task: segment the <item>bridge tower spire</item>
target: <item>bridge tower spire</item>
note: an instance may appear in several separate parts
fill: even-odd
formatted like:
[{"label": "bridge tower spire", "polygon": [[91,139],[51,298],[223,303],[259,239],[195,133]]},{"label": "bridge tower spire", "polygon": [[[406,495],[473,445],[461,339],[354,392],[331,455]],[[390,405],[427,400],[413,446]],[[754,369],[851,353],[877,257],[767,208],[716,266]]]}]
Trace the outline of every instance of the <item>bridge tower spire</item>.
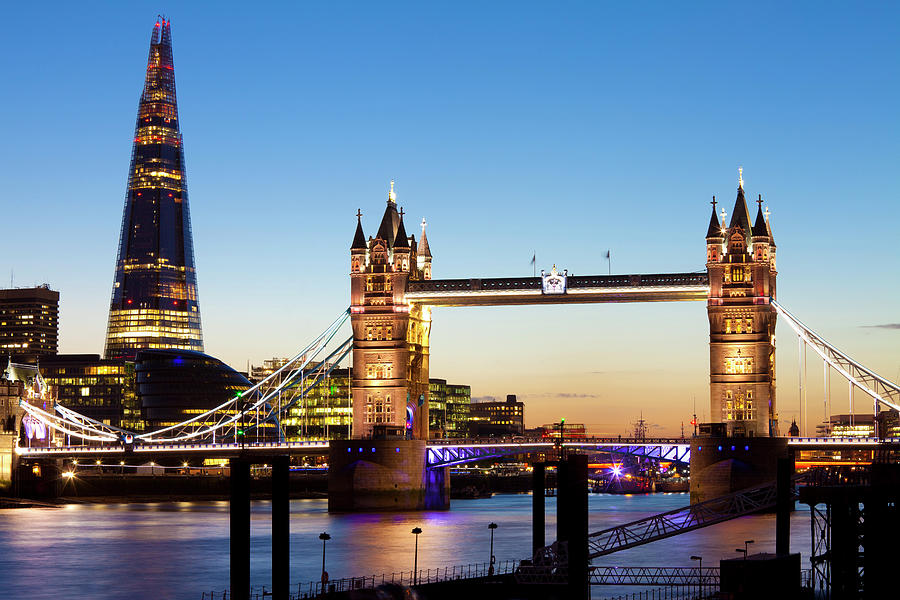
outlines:
[{"label": "bridge tower spire", "polygon": [[[398,211],[392,180],[386,209],[375,238],[366,239],[362,232],[361,213],[357,212],[358,224],[351,251],[351,321],[353,332],[353,368],[351,390],[353,401],[353,431],[356,438],[371,438],[377,427],[400,429],[413,439],[427,439],[429,434],[428,397],[429,365],[430,307],[406,302],[406,292],[409,281],[430,278],[431,254],[426,241],[424,246],[406,233],[402,208]],[[427,271],[419,260],[423,249],[427,255]]]},{"label": "bridge tower spire", "polygon": [[762,212],[762,200],[760,195],[756,222],[751,228],[741,169],[737,195],[730,223],[726,228],[724,220],[719,227],[714,207],[707,233],[707,267],[710,285],[708,301],[708,314],[710,329],[710,422],[725,422],[729,436],[778,436],[775,396],[775,325],[777,314],[769,299],[775,297],[776,273],[771,229]]}]

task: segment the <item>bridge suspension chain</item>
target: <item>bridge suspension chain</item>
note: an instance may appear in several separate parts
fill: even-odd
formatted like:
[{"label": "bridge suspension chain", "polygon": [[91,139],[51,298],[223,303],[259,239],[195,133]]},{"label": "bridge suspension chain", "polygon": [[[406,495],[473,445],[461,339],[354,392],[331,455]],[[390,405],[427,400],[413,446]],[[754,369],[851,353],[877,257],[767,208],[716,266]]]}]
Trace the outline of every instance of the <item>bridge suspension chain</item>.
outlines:
[{"label": "bridge suspension chain", "polygon": [[810,347],[825,361],[851,383],[851,386],[858,388],[867,394],[879,403],[895,410],[900,410],[900,386],[882,377],[855,361],[832,345],[805,325],[785,308],[772,298],[771,303],[778,313],[791,327],[806,346]]},{"label": "bridge suspension chain", "polygon": [[[262,423],[277,428],[281,438],[280,416],[328,377],[333,370],[352,350],[352,336],[341,343],[323,359],[317,359],[324,352],[343,325],[348,321],[350,312],[346,308],[331,325],[278,369],[257,384],[214,407],[185,421],[149,432],[135,433],[103,423],[60,405],[54,407],[57,414],[52,414],[23,400],[19,404],[29,414],[49,427],[73,437],[95,442],[174,443],[219,436],[231,429],[236,439],[238,432],[256,428]],[[287,396],[288,402],[282,403],[283,396]]]}]

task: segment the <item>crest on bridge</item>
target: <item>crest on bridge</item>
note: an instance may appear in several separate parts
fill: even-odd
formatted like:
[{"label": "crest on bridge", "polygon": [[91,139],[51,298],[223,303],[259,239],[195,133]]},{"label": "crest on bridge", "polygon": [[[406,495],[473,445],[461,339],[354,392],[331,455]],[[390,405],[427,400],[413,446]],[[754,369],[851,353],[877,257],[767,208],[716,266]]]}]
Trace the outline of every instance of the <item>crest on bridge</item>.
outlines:
[{"label": "crest on bridge", "polygon": [[541,272],[542,284],[542,294],[565,294],[567,291],[567,269],[561,275],[557,270],[556,265],[554,265],[549,273],[545,273],[543,269]]}]

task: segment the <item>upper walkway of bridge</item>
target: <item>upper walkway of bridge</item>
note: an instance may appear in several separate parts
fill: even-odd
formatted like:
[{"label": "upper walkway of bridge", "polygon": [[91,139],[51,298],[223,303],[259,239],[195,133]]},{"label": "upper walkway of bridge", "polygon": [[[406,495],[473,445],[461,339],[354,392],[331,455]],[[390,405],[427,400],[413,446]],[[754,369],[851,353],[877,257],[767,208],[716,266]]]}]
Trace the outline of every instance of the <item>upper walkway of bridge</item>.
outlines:
[{"label": "upper walkway of bridge", "polygon": [[484,306],[495,305],[623,302],[700,300],[707,300],[709,288],[709,278],[706,272],[688,273],[578,276],[559,274],[556,280],[547,275],[533,277],[501,278],[441,279],[434,280],[410,281],[406,293],[407,301],[435,306]]}]

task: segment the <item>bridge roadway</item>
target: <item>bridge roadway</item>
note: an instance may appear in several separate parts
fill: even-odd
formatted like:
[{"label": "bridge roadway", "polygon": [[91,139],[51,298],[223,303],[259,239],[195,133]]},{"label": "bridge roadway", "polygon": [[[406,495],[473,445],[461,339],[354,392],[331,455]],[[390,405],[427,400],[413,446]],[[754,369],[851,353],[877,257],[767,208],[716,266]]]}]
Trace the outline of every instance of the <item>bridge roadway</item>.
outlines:
[{"label": "bridge roadway", "polygon": [[600,275],[580,276],[559,274],[566,281],[559,289],[544,290],[544,277],[452,279],[409,281],[405,296],[406,301],[433,306],[475,306],[544,304],[667,301],[707,301],[710,283],[706,271],[699,273],[681,273],[604,276]]},{"label": "bridge roadway", "polygon": [[[230,458],[245,454],[261,456],[276,455],[323,455],[328,453],[329,442],[321,440],[287,442],[166,444],[137,444],[130,447],[119,445],[40,447],[19,447],[15,450],[22,458],[99,458],[104,456],[135,455],[151,456],[158,455],[195,455],[211,458]],[[451,466],[511,455],[552,451],[558,443],[551,439],[511,439],[472,440],[454,439],[428,440],[427,461],[431,467]],[[681,438],[670,439],[662,438],[631,439],[618,438],[590,438],[564,441],[562,447],[573,450],[606,452],[664,461],[688,464],[690,459],[690,440]],[[836,438],[797,437],[788,439],[788,447],[797,450],[873,450],[877,448],[889,448],[900,449],[900,439],[887,440],[854,437]],[[367,440],[360,440],[362,446]]]}]

